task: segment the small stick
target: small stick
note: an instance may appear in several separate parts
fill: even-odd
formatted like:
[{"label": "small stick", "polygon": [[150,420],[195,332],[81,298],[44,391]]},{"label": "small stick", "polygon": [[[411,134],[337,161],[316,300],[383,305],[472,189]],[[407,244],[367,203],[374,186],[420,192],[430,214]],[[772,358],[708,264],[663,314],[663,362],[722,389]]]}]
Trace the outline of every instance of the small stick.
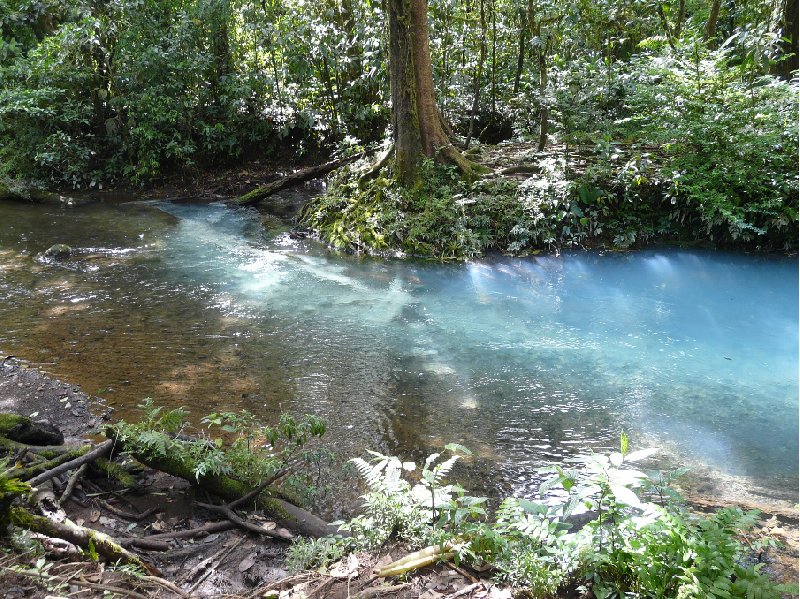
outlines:
[{"label": "small stick", "polygon": [[82,477],[88,467],[87,462],[79,467],[73,474],[70,478],[66,487],[59,499],[59,504],[61,505],[65,503],[69,498],[74,490],[75,487],[80,478]]},{"label": "small stick", "polygon": [[295,537],[287,530],[277,526],[273,531],[254,524],[243,519],[237,515],[226,505],[220,506],[196,501],[197,505],[210,510],[218,512],[243,529],[260,534],[285,541],[291,541]]},{"label": "small stick", "polygon": [[446,564],[449,568],[468,579],[472,583],[474,584],[479,582],[479,580],[471,574],[462,568],[457,566],[451,562],[447,562]]},{"label": "small stick", "polygon": [[466,586],[460,590],[441,598],[442,599],[456,599],[465,595],[470,594],[474,591],[483,586],[482,583],[479,582]]},{"label": "small stick", "polygon": [[147,597],[130,589],[88,582],[81,578],[74,578],[71,582],[80,586],[92,589],[106,591],[119,594],[125,597],[135,597],[139,599],[148,599]]},{"label": "small stick", "polygon": [[133,521],[140,521],[155,513],[162,508],[158,506],[153,506],[144,512],[136,514],[119,509],[103,499],[96,498],[95,501],[101,506],[110,512],[122,518]]},{"label": "small stick", "polygon": [[202,536],[207,536],[212,533],[225,531],[236,527],[234,523],[226,521],[220,522],[210,523],[197,528],[156,534],[143,537],[149,540],[164,540],[186,538],[192,538]]}]

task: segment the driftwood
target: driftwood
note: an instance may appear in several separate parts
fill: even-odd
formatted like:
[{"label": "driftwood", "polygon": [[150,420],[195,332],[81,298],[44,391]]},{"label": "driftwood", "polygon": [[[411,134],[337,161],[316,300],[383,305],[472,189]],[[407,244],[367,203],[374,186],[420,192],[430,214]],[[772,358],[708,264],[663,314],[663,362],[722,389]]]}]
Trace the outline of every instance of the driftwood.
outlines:
[{"label": "driftwood", "polygon": [[303,183],[326,175],[336,169],[340,167],[355,161],[363,157],[365,153],[359,153],[354,155],[330,161],[321,165],[302,169],[275,181],[261,187],[255,189],[233,200],[234,203],[241,206],[249,206],[254,205],[282,190],[296,186]]}]

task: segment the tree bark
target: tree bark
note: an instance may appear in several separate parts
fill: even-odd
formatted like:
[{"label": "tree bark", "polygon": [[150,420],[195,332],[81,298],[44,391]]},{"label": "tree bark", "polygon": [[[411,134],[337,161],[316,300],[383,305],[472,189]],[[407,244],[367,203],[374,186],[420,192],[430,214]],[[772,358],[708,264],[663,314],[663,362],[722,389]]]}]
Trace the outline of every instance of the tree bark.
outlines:
[{"label": "tree bark", "polygon": [[779,58],[783,58],[778,64],[777,73],[787,79],[791,78],[792,73],[798,70],[798,0],[783,0],[781,14],[780,33],[782,40],[779,44]]},{"label": "tree bark", "polygon": [[467,160],[452,145],[442,125],[442,120],[436,106],[429,46],[427,15],[427,0],[388,0],[391,94],[393,107],[392,114],[393,135],[395,148],[395,176],[404,186],[413,186],[419,181],[419,168],[423,158],[433,158],[440,162],[454,164],[466,175],[471,175],[476,165]]},{"label": "tree bark", "polygon": [[521,78],[524,67],[526,48],[528,23],[526,10],[520,7],[519,12],[520,23],[519,30],[518,52],[513,91],[515,95],[519,93]]},{"label": "tree bark", "polygon": [[474,130],[475,121],[479,109],[484,66],[487,52],[486,35],[486,24],[484,0],[479,0],[480,28],[481,32],[479,58],[474,77],[474,94],[469,127],[467,136],[464,145],[464,150],[468,149]]},{"label": "tree bark", "polygon": [[721,0],[712,0],[709,16],[704,28],[704,32],[703,41],[713,44],[713,42],[716,35],[716,31],[717,23],[721,6]]}]

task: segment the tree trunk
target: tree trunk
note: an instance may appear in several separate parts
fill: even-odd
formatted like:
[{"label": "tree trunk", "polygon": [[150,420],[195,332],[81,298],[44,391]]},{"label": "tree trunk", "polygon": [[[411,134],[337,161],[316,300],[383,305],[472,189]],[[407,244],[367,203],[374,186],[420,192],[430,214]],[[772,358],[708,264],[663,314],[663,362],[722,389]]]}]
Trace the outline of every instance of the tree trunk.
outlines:
[{"label": "tree trunk", "polygon": [[513,90],[514,95],[519,93],[521,78],[524,67],[526,48],[528,22],[527,17],[527,11],[520,7],[519,12],[520,23],[519,30],[518,55]]},{"label": "tree trunk", "polygon": [[[549,121],[549,109],[546,101],[546,97],[548,82],[547,55],[547,48],[549,44],[545,47],[539,49],[539,80],[540,102],[539,137],[537,149],[541,152],[546,147]],[[541,38],[541,29],[538,34]]]},{"label": "tree trunk", "polygon": [[455,164],[464,174],[471,174],[475,165],[466,160],[451,144],[445,132],[436,106],[429,46],[427,15],[427,0],[388,0],[391,93],[393,106],[392,121],[395,150],[395,177],[406,186],[414,186],[419,181],[419,165],[424,158],[435,158],[438,162]]},{"label": "tree trunk", "polygon": [[678,12],[676,20],[674,29],[674,33],[675,37],[680,37],[686,13],[686,4],[685,0],[680,0],[679,5]]},{"label": "tree trunk", "polygon": [[798,0],[783,0],[781,14],[780,33],[782,40],[779,44],[779,58],[783,59],[778,64],[777,73],[787,79],[791,78],[792,73],[798,70]]},{"label": "tree trunk", "polygon": [[475,122],[480,104],[481,87],[483,76],[483,71],[487,52],[486,37],[486,24],[484,0],[480,0],[480,7],[479,11],[481,32],[479,60],[476,69],[474,79],[474,92],[469,129],[464,146],[464,150],[468,149],[473,134]]},{"label": "tree trunk", "polygon": [[703,38],[705,42],[709,42],[712,46],[716,34],[716,30],[721,4],[721,0],[712,0],[709,16],[704,28],[704,34]]}]

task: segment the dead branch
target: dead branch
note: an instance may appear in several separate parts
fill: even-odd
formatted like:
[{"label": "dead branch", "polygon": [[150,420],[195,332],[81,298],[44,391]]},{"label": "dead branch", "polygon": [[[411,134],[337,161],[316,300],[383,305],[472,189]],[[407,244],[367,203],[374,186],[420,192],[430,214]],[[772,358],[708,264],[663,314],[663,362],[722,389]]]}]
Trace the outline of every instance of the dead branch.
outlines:
[{"label": "dead branch", "polygon": [[219,513],[238,526],[246,530],[284,541],[290,541],[294,539],[294,535],[284,528],[276,526],[274,529],[269,529],[245,520],[240,517],[227,505],[217,505],[205,503],[197,501],[197,505],[215,512]]},{"label": "dead branch", "polygon": [[220,532],[232,529],[237,526],[231,522],[227,521],[221,522],[208,523],[198,528],[156,534],[138,538],[142,539],[153,540],[164,540],[201,537],[207,536],[213,533]]},{"label": "dead branch", "polygon": [[73,474],[70,478],[66,487],[59,499],[59,504],[62,505],[69,499],[78,481],[83,475],[88,467],[88,462],[80,466]]},{"label": "dead branch", "polygon": [[119,545],[114,539],[104,533],[83,527],[76,524],[67,518],[60,522],[48,517],[35,515],[21,507],[12,507],[9,511],[10,521],[16,526],[48,536],[60,538],[86,550],[93,546],[97,554],[112,562],[118,560],[123,563],[137,566],[154,575],[161,574],[154,566],[145,562]]},{"label": "dead branch", "polygon": [[109,453],[114,443],[111,439],[101,443],[94,448],[83,455],[62,464],[38,475],[28,481],[31,486],[35,486],[40,484],[70,470],[77,468]]},{"label": "dead branch", "polygon": [[321,165],[302,169],[266,185],[251,191],[233,200],[234,203],[241,206],[249,206],[257,204],[266,198],[280,191],[323,176],[342,166],[355,161],[363,157],[364,153],[363,152],[350,156],[330,161]]},{"label": "dead branch", "polygon": [[[118,444],[120,449],[129,453],[136,459],[149,467],[186,480],[219,497],[224,500],[235,501],[252,493],[253,489],[243,482],[223,475],[204,475],[197,478],[196,473],[195,462],[183,452],[172,452],[167,455],[155,457],[139,452],[118,436],[113,428],[109,427],[105,433]],[[337,527],[329,525],[317,516],[275,495],[280,495],[281,491],[271,486],[259,494],[257,504],[262,509],[281,526],[293,530],[302,535],[317,538],[336,533]]]}]

